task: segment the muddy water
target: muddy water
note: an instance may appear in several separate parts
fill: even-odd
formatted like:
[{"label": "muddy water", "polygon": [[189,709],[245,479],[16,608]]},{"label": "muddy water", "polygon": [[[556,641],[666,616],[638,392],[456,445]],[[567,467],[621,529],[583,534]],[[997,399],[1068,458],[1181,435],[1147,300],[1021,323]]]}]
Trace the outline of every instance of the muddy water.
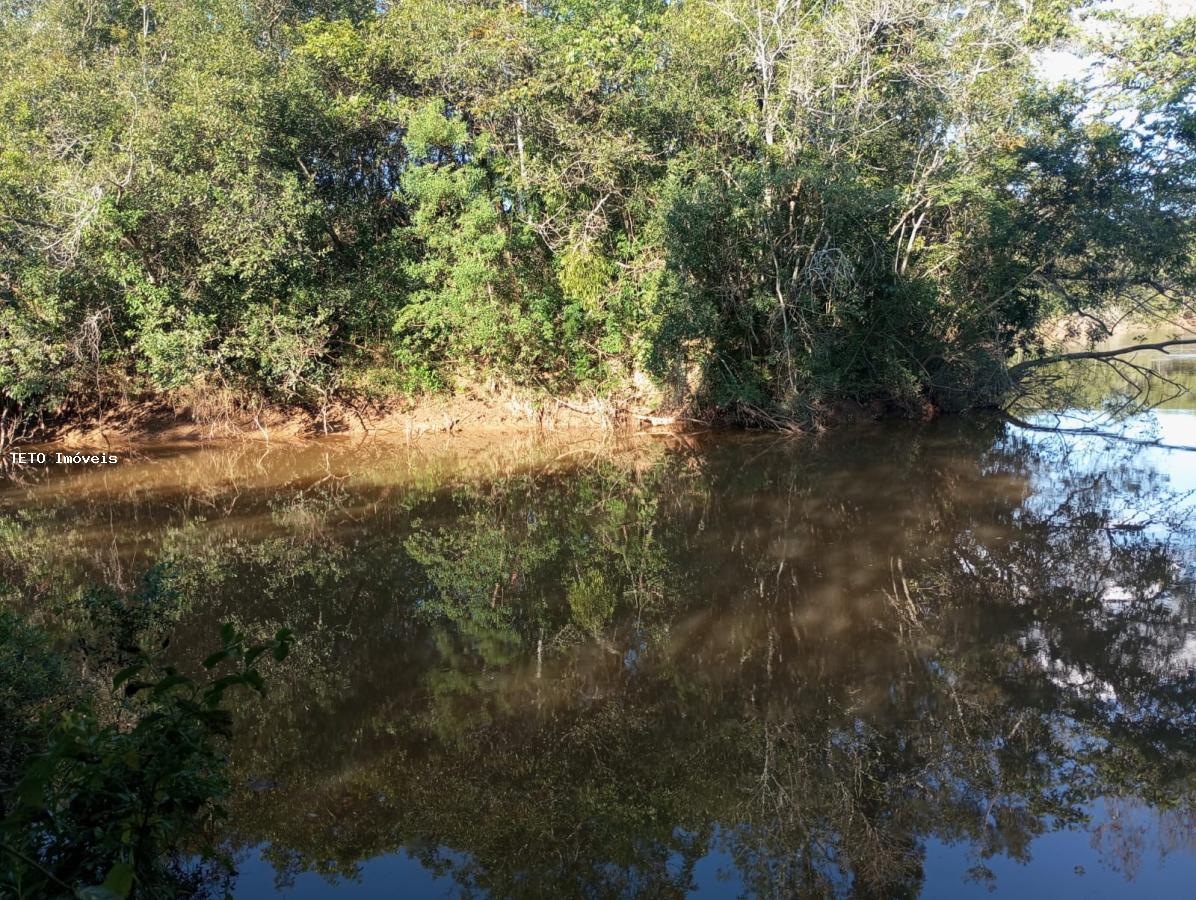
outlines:
[{"label": "muddy water", "polygon": [[[1196,877],[1196,526],[1196,454],[1101,438],[1030,431],[991,417],[863,426],[801,441],[730,436],[507,444],[483,453],[328,441],[302,448],[240,447],[158,452],[96,469],[11,471],[0,490],[0,564],[9,592],[43,621],[66,615],[89,583],[135,593],[147,569],[167,573],[172,589],[154,612],[183,662],[204,653],[226,620],[263,632],[287,624],[302,637],[294,655],[271,673],[268,699],[241,701],[229,772],[236,787],[222,837],[240,865],[234,896],[873,896],[1188,896]],[[1134,434],[1196,445],[1196,416],[1177,405],[1130,423]]]}]

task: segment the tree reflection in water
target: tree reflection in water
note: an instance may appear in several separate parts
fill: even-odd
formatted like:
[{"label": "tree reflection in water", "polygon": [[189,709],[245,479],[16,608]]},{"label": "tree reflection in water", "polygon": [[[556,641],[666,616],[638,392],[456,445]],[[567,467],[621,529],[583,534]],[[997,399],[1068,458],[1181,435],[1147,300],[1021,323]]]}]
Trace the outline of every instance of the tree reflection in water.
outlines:
[{"label": "tree reflection in water", "polygon": [[[240,502],[200,521],[177,498],[146,558],[171,559],[193,603],[179,613],[180,644],[230,617],[262,630],[286,622],[304,637],[265,710],[250,711],[232,762],[244,791],[232,805],[230,847],[264,846],[283,883],[303,870],[351,878],[360,861],[404,849],[469,892],[508,896],[677,896],[696,886],[696,863],[715,851],[749,892],[767,896],[913,897],[921,889],[928,841],[967,845],[976,879],[993,879],[992,858],[1030,859],[1039,834],[1085,827],[1110,865],[1132,878],[1143,854],[1187,847],[1196,819],[1196,605],[1191,504],[1135,448],[1018,438],[998,424],[972,421],[837,434],[815,443],[707,442],[481,479],[443,479],[399,486],[380,476],[297,477],[282,488],[230,483]],[[166,499],[112,501],[129,520]],[[7,564],[18,580],[42,569],[13,555]],[[1148,838],[1129,824],[1145,812],[1157,821]]]}]

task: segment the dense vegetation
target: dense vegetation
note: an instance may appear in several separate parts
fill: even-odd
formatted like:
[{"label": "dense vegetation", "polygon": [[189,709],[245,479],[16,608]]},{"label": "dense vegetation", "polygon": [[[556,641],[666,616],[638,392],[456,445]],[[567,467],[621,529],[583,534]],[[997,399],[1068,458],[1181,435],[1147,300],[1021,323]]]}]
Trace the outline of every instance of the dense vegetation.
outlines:
[{"label": "dense vegetation", "polygon": [[[40,416],[77,413],[105,397],[148,390],[242,403],[278,402],[323,407],[336,397],[389,396],[483,380],[542,393],[587,390],[744,415],[803,416],[841,398],[958,406],[984,402],[1003,389],[1006,358],[1035,348],[1034,327],[1058,311],[1096,312],[1111,303],[1185,302],[1192,279],[1194,22],[1157,19],[1080,32],[1081,2],[1006,0],[408,0],[399,4],[348,0],[4,0],[0,5],[0,417],[10,436]],[[1099,35],[1100,83],[1051,86],[1036,75],[1039,50]]]}]

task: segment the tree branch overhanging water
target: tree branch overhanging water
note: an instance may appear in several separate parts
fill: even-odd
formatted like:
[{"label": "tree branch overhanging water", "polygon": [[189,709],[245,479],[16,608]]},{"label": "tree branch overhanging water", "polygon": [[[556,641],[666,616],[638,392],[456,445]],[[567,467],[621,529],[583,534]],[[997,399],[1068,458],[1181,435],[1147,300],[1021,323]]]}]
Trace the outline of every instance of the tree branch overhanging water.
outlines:
[{"label": "tree branch overhanging water", "polygon": [[1136,344],[1120,348],[1104,350],[1077,351],[1024,360],[1009,367],[1008,374],[1011,380],[1016,383],[1028,372],[1034,369],[1063,362],[1086,360],[1106,361],[1139,352],[1158,351],[1166,353],[1173,347],[1196,345],[1196,337],[1191,338],[1179,338],[1162,341]]}]

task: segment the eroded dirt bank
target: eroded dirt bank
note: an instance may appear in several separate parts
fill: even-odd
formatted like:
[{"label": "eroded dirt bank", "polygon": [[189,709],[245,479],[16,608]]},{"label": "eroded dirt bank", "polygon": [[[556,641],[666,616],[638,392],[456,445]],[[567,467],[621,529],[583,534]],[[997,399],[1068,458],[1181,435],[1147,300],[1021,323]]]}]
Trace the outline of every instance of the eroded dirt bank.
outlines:
[{"label": "eroded dirt bank", "polygon": [[692,413],[683,403],[662,407],[644,398],[530,397],[473,387],[452,394],[372,402],[335,402],[320,410],[263,406],[248,409],[196,391],[184,397],[165,395],[109,402],[90,413],[50,425],[21,443],[25,445],[104,450],[227,441],[298,443],[329,436],[370,437],[406,443],[452,438],[455,442],[485,444],[513,437],[561,434],[679,433],[728,429],[812,433],[834,426],[896,416],[929,419],[939,412],[930,402],[916,409],[891,409],[882,404],[839,403],[832,406],[811,406],[801,419],[779,419],[749,407],[725,413]]},{"label": "eroded dirt bank", "polygon": [[97,415],[48,429],[33,442],[37,445],[102,449],[203,443],[213,441],[247,441],[267,443],[299,443],[328,436],[372,437],[405,443],[450,437],[463,443],[483,444],[510,437],[560,433],[596,434],[704,430],[711,424],[682,414],[665,414],[607,400],[550,399],[537,401],[477,393],[360,405],[339,403],[319,411],[276,408],[230,412],[214,416],[185,403],[172,403],[164,399],[147,399],[110,405]]}]

